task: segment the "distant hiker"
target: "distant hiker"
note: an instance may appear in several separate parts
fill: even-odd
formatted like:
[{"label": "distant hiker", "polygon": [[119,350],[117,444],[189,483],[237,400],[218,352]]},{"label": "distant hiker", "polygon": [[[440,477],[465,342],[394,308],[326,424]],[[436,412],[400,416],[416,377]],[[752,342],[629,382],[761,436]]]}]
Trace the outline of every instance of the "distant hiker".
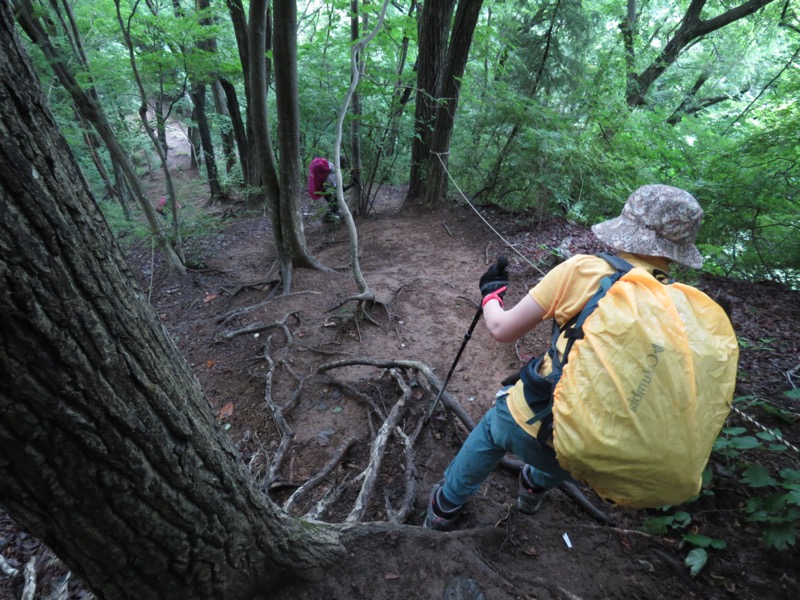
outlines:
[{"label": "distant hiker", "polygon": [[156,211],[160,214],[166,219],[167,213],[167,200],[165,196],[161,196],[157,202]]},{"label": "distant hiker", "polygon": [[[156,211],[163,216],[162,217],[166,219],[169,213],[168,201],[166,197],[162,195],[157,202],[156,207]],[[179,203],[176,208],[180,209],[182,208]]]},{"label": "distant hiker", "polygon": [[[332,162],[324,158],[318,157],[312,160],[309,166],[308,189],[311,198],[315,200],[324,198],[326,205],[326,212],[323,218],[325,221],[337,223],[341,220],[336,194],[336,171]],[[343,171],[348,168],[349,164],[346,157],[340,156],[340,170]],[[351,183],[342,189],[346,192],[359,182],[351,175]]]},{"label": "distant hiker", "polygon": [[[449,530],[463,507],[508,452],[525,463],[518,476],[517,509],[529,515],[538,512],[547,491],[568,480],[585,480],[602,497],[628,506],[659,506],[684,502],[700,492],[702,475],[714,442],[731,407],[738,354],[737,339],[723,310],[699,290],[669,280],[670,262],[700,269],[703,260],[694,244],[704,211],[689,193],[667,185],[647,185],[636,190],[627,200],[620,216],[591,227],[597,238],[618,251],[618,255],[576,255],[553,269],[509,311],[502,306],[509,279],[504,266],[492,265],[480,279],[484,323],[495,341],[513,343],[546,319],[555,320],[552,348],[526,366],[497,393],[494,405],[481,419],[430,494],[424,528]],[[658,343],[647,337],[658,333]]]}]

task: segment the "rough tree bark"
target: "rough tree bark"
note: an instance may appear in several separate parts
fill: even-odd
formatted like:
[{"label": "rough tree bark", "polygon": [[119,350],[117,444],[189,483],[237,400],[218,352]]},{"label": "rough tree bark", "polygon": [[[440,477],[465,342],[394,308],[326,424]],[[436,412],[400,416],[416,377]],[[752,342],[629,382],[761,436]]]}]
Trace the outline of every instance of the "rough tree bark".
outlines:
[{"label": "rough tree bark", "polygon": [[[224,194],[219,181],[217,162],[211,134],[211,127],[208,120],[206,110],[206,81],[192,77],[191,84],[191,96],[197,112],[197,119],[199,132],[204,155],[207,175],[211,197],[211,202],[220,202],[224,200]],[[208,35],[196,43],[198,50],[213,54],[217,51],[216,38],[212,35]],[[201,11],[207,11],[210,6],[210,0],[196,0],[196,10]],[[213,23],[210,17],[201,17],[198,23],[203,27],[210,27]],[[213,80],[209,83],[213,85]]]},{"label": "rough tree bark", "polygon": [[[325,269],[310,253],[307,247],[299,201],[303,188],[301,165],[299,96],[297,73],[297,5],[295,0],[272,0],[275,20],[273,47],[274,59],[276,108],[278,119],[278,141],[280,161],[280,193],[272,199],[273,232],[280,228],[280,236],[285,242],[292,264],[301,267]],[[291,286],[291,273],[283,272],[283,292],[289,294]]]},{"label": "rough tree bark", "polygon": [[425,3],[419,17],[418,35],[417,88],[415,108],[415,133],[412,143],[411,167],[409,181],[408,198],[412,200],[424,196],[430,158],[431,138],[433,130],[433,120],[436,109],[439,88],[447,54],[447,43],[455,0],[431,0]]},{"label": "rough tree bark", "polygon": [[464,73],[472,39],[481,9],[484,0],[461,0],[456,11],[445,71],[440,89],[440,102],[436,108],[434,129],[431,141],[431,154],[425,204],[430,207],[436,206],[446,199],[447,183],[447,168],[450,143],[460,91],[461,79]]},{"label": "rough tree bark", "polygon": [[0,162],[7,167],[0,171],[0,415],[0,503],[20,524],[42,540],[101,597],[108,599],[209,598],[248,599],[287,578],[310,576],[343,554],[337,534],[329,525],[295,522],[274,506],[254,484],[223,431],[215,426],[199,385],[132,278],[79,169],[44,100],[43,93],[16,33],[7,3],[0,3]]}]

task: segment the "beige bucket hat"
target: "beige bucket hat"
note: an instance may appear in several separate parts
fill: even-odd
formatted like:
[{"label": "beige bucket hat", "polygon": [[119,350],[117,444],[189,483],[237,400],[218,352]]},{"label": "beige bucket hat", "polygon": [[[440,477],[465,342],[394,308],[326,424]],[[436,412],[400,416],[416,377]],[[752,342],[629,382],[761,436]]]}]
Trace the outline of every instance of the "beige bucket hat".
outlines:
[{"label": "beige bucket hat", "polygon": [[621,251],[645,255],[666,257],[672,261],[693,268],[700,268],[704,262],[694,243],[701,226],[703,211],[694,197],[684,190],[666,185],[644,185],[629,196],[619,217],[595,225],[591,228],[597,238],[611,247]]}]

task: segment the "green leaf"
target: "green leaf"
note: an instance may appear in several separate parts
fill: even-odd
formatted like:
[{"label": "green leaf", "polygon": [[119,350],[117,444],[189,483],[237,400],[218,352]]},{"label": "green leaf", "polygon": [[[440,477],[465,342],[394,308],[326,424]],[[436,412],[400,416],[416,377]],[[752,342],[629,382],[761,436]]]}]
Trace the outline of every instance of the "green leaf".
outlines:
[{"label": "green leaf", "polygon": [[674,517],[671,515],[668,516],[660,517],[652,517],[645,520],[642,526],[643,531],[652,535],[661,535],[665,534],[667,530],[674,522]]},{"label": "green leaf", "polygon": [[747,429],[743,427],[733,427],[729,428],[725,428],[721,431],[726,435],[737,436],[746,433]]},{"label": "green leaf", "polygon": [[686,527],[691,523],[691,515],[687,512],[681,511],[675,513],[674,517],[674,521],[675,521],[672,525],[673,528],[677,528]]},{"label": "green leaf", "polygon": [[698,547],[702,548],[706,548],[710,546],[713,540],[711,537],[699,534],[687,534],[683,536],[682,535],[682,539]]},{"label": "green leaf", "polygon": [[685,564],[690,567],[690,574],[693,578],[700,572],[707,563],[708,559],[708,554],[706,550],[702,548],[694,548],[687,556],[685,560]]},{"label": "green leaf", "polygon": [[723,540],[716,538],[712,538],[711,541],[711,547],[717,550],[721,550],[726,548],[727,546],[726,542]]},{"label": "green leaf", "polygon": [[792,482],[796,482],[800,483],[800,470],[786,468],[779,471],[780,476],[784,479]]},{"label": "green leaf", "polygon": [[792,399],[800,399],[800,388],[796,388],[791,390],[783,392],[785,393],[783,394]]},{"label": "green leaf", "polygon": [[711,482],[713,478],[713,472],[710,466],[706,466],[702,474],[701,482],[703,487],[707,486]]},{"label": "green leaf", "polygon": [[742,481],[751,487],[765,487],[775,485],[778,483],[769,473],[767,469],[761,465],[753,465],[745,470],[742,475]]},{"label": "green leaf", "polygon": [[791,522],[778,523],[767,525],[764,529],[764,539],[767,546],[772,547],[778,550],[786,550],[789,545],[793,546],[796,541],[796,524]]},{"label": "green leaf", "polygon": [[774,432],[767,432],[763,431],[756,434],[757,438],[767,441],[773,441],[777,439],[782,439],[782,436],[778,430],[774,430]]},{"label": "green leaf", "polygon": [[719,550],[725,549],[727,545],[725,541],[717,538],[713,538],[705,535],[697,534],[687,534],[681,537],[682,539],[700,548],[713,548]]},{"label": "green leaf", "polygon": [[731,440],[731,445],[736,448],[740,450],[745,450],[757,448],[761,446],[761,442],[756,438],[752,436],[745,436],[741,437],[737,437]]}]

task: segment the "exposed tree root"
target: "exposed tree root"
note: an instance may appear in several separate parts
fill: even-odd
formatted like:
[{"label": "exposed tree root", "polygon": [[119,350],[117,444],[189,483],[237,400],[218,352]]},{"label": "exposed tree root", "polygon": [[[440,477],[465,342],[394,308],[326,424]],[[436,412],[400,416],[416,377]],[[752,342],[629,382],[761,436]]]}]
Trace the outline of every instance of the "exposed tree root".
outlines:
[{"label": "exposed tree root", "polygon": [[392,369],[390,373],[398,383],[403,393],[394,406],[381,427],[371,447],[369,464],[364,472],[364,481],[354,507],[345,522],[350,523],[361,521],[378,475],[389,438],[393,430],[406,411],[408,401],[411,396],[411,389],[402,379],[396,370]]},{"label": "exposed tree root", "polygon": [[10,578],[14,578],[19,574],[19,570],[11,566],[5,558],[0,554],[0,571],[5,575]]},{"label": "exposed tree root", "polygon": [[[240,308],[219,316],[215,321],[219,324],[224,325],[234,319],[248,313],[259,309],[276,300],[275,296],[250,306]],[[315,294],[319,296],[320,292],[310,291],[299,291],[280,297],[283,298],[305,294]],[[223,289],[228,295],[232,296],[242,290],[247,288],[248,284],[244,284],[232,292],[228,292]],[[249,284],[251,286],[255,284]]]},{"label": "exposed tree root", "polygon": [[[337,468],[359,440],[352,435],[342,441],[321,469],[298,487],[284,503],[285,510],[296,511],[303,500],[325,483],[327,489],[304,515],[303,519],[316,520],[356,484],[360,486],[356,499],[343,523],[354,524],[363,521],[369,509],[386,452],[392,439],[400,445],[404,459],[403,494],[395,508],[388,492],[381,499],[389,522],[402,523],[413,510],[416,488],[416,456],[414,448],[427,423],[425,415],[444,384],[425,363],[409,360],[390,360],[359,357],[341,359],[323,364],[312,374],[304,375],[294,372],[286,358],[296,341],[287,323],[292,316],[299,322],[298,313],[290,312],[277,322],[230,331],[223,337],[230,339],[245,332],[279,329],[283,334],[285,345],[276,352],[284,358],[273,357],[271,349],[273,334],[266,340],[263,358],[268,367],[265,376],[265,402],[280,436],[280,442],[265,470],[262,481],[264,489],[272,489],[281,478],[280,473],[294,437],[294,433],[284,415],[295,408],[311,378],[328,377],[327,384],[338,386],[347,398],[356,400],[366,407],[371,434],[370,452],[367,463],[356,476]],[[351,384],[327,376],[330,371],[349,366],[371,366],[382,370],[392,378],[400,394],[385,410],[371,395],[357,389]],[[439,414],[455,419],[454,428],[465,436],[476,426],[457,400],[445,390],[441,395]],[[287,401],[281,406],[272,398],[273,379],[277,365],[283,366],[297,384]],[[609,523],[609,517],[591,503],[574,484],[562,484],[560,489],[600,523]],[[503,462],[504,467],[519,470],[523,463],[507,458]],[[289,467],[289,486],[292,478],[294,457]],[[424,403],[427,398],[429,403],[427,411]],[[379,420],[373,425],[373,417]]]},{"label": "exposed tree root", "polygon": [[349,436],[343,440],[323,467],[313,476],[295,491],[283,505],[283,509],[287,512],[291,512],[298,499],[307,494],[312,490],[332,472],[340,462],[346,453],[358,439],[354,436]]},{"label": "exposed tree root", "polygon": [[31,556],[29,560],[26,564],[23,570],[24,579],[25,581],[23,591],[21,596],[21,600],[33,600],[35,596],[37,584],[36,565],[36,560],[34,556]]},{"label": "exposed tree root", "polygon": [[[283,416],[281,409],[272,398],[272,379],[275,365],[273,360],[270,355],[270,349],[271,335],[266,344],[264,355],[269,367],[265,376],[266,383],[265,388],[265,400],[272,416],[273,420],[277,426],[281,436],[281,441],[275,454],[268,468],[266,476],[266,480],[263,485],[267,487],[270,483],[276,479],[277,473],[280,468],[294,434],[292,430]],[[287,329],[287,340],[291,341],[291,335]]]}]

